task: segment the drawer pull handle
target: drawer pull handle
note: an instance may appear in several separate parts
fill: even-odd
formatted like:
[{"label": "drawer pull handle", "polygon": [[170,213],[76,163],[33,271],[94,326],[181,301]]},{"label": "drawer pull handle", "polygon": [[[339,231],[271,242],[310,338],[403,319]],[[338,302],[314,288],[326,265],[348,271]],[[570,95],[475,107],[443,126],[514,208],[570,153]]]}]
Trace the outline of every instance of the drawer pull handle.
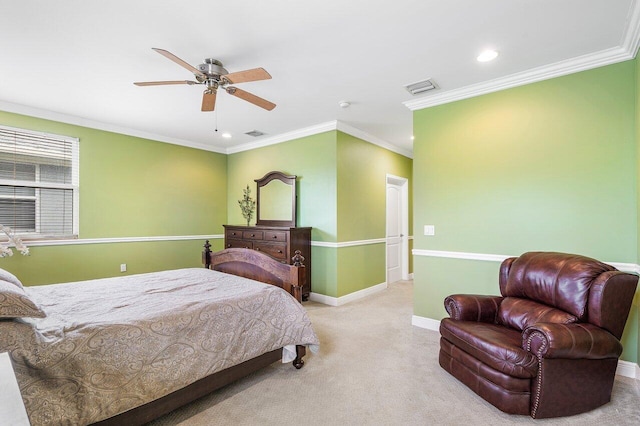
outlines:
[{"label": "drawer pull handle", "polygon": [[255,237],[255,234],[251,234],[251,237]]},{"label": "drawer pull handle", "polygon": [[278,238],[277,235],[275,235],[271,238],[276,239]]},{"label": "drawer pull handle", "polygon": [[260,248],[258,247],[257,246],[256,251],[260,251]]},{"label": "drawer pull handle", "polygon": [[231,246],[231,244],[227,244],[227,247],[230,248]]},{"label": "drawer pull handle", "polygon": [[284,252],[282,250],[278,250],[278,253],[281,254]]}]

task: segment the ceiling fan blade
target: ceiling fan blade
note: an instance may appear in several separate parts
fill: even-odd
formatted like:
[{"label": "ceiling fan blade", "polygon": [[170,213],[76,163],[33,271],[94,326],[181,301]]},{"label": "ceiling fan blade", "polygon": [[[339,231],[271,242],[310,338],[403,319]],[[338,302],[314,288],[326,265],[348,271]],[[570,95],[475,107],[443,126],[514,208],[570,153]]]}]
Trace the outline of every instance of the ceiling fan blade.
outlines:
[{"label": "ceiling fan blade", "polygon": [[241,89],[234,87],[228,87],[224,89],[230,94],[234,96],[238,97],[255,105],[265,109],[269,111],[273,110],[277,105],[273,103]]},{"label": "ceiling fan blade", "polygon": [[179,81],[161,81],[139,82],[135,82],[132,84],[139,86],[146,86],[167,85],[178,85],[183,84],[192,85],[197,84],[199,83],[192,81],[183,80]]},{"label": "ceiling fan blade", "polygon": [[186,69],[197,75],[206,79],[206,75],[196,68],[174,55],[170,52],[166,50],[158,48],[151,48],[154,50],[169,59]]},{"label": "ceiling fan blade", "polygon": [[271,79],[271,75],[267,71],[262,68],[256,68],[247,70],[231,73],[223,76],[223,78],[234,84],[253,81],[257,81],[262,80]]},{"label": "ceiling fan blade", "polygon": [[201,111],[205,112],[208,111],[214,111],[215,107],[216,99],[216,92],[214,91],[207,91],[209,90],[205,91],[203,95],[202,106]]}]

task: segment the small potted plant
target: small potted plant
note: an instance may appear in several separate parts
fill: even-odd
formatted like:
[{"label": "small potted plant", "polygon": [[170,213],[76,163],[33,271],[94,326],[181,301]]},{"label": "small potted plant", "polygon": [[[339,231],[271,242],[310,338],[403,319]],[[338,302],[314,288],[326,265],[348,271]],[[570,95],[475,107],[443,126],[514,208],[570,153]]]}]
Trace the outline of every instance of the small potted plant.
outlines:
[{"label": "small potted plant", "polygon": [[240,200],[238,200],[239,205],[243,216],[247,222],[247,226],[249,226],[251,221],[256,204],[255,200],[251,198],[250,193],[250,188],[248,184],[246,188],[243,191],[243,198]]}]

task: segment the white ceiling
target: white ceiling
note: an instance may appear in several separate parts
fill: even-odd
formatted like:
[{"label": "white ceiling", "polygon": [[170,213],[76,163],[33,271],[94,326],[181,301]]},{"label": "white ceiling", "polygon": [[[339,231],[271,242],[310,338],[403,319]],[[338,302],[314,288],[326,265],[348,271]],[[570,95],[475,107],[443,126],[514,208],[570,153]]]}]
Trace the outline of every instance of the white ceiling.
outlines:
[{"label": "white ceiling", "polygon": [[[422,107],[634,57],[637,47],[640,8],[635,0],[393,0],[282,0],[206,1],[146,0],[74,1],[0,0],[0,109],[222,152],[233,152],[247,146],[334,126],[411,156],[412,108]],[[134,87],[133,81],[194,79],[192,74],[152,50],[152,46],[165,49],[195,66],[210,56],[219,60],[232,72],[263,66],[274,78],[237,86],[278,104],[271,113],[221,91],[214,113],[200,111],[203,86],[176,86]],[[435,79],[440,89],[414,98],[402,86],[427,78]],[[491,63],[479,63],[474,58],[487,46],[496,49],[501,55]],[[259,139],[244,134],[252,129],[267,133]],[[350,108],[340,109],[338,101],[350,101]],[[221,137],[222,131],[232,133],[230,140]]]}]

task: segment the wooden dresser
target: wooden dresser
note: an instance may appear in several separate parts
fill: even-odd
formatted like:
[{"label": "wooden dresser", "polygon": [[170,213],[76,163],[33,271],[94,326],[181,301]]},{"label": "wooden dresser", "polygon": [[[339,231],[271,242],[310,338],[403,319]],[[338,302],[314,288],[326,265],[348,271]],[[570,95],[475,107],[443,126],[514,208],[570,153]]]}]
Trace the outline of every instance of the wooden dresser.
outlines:
[{"label": "wooden dresser", "polygon": [[303,300],[307,300],[311,289],[311,227],[289,227],[224,225],[225,231],[225,248],[248,248],[262,252],[281,262],[291,264],[295,251],[299,249],[305,259],[306,281],[303,291]]}]

